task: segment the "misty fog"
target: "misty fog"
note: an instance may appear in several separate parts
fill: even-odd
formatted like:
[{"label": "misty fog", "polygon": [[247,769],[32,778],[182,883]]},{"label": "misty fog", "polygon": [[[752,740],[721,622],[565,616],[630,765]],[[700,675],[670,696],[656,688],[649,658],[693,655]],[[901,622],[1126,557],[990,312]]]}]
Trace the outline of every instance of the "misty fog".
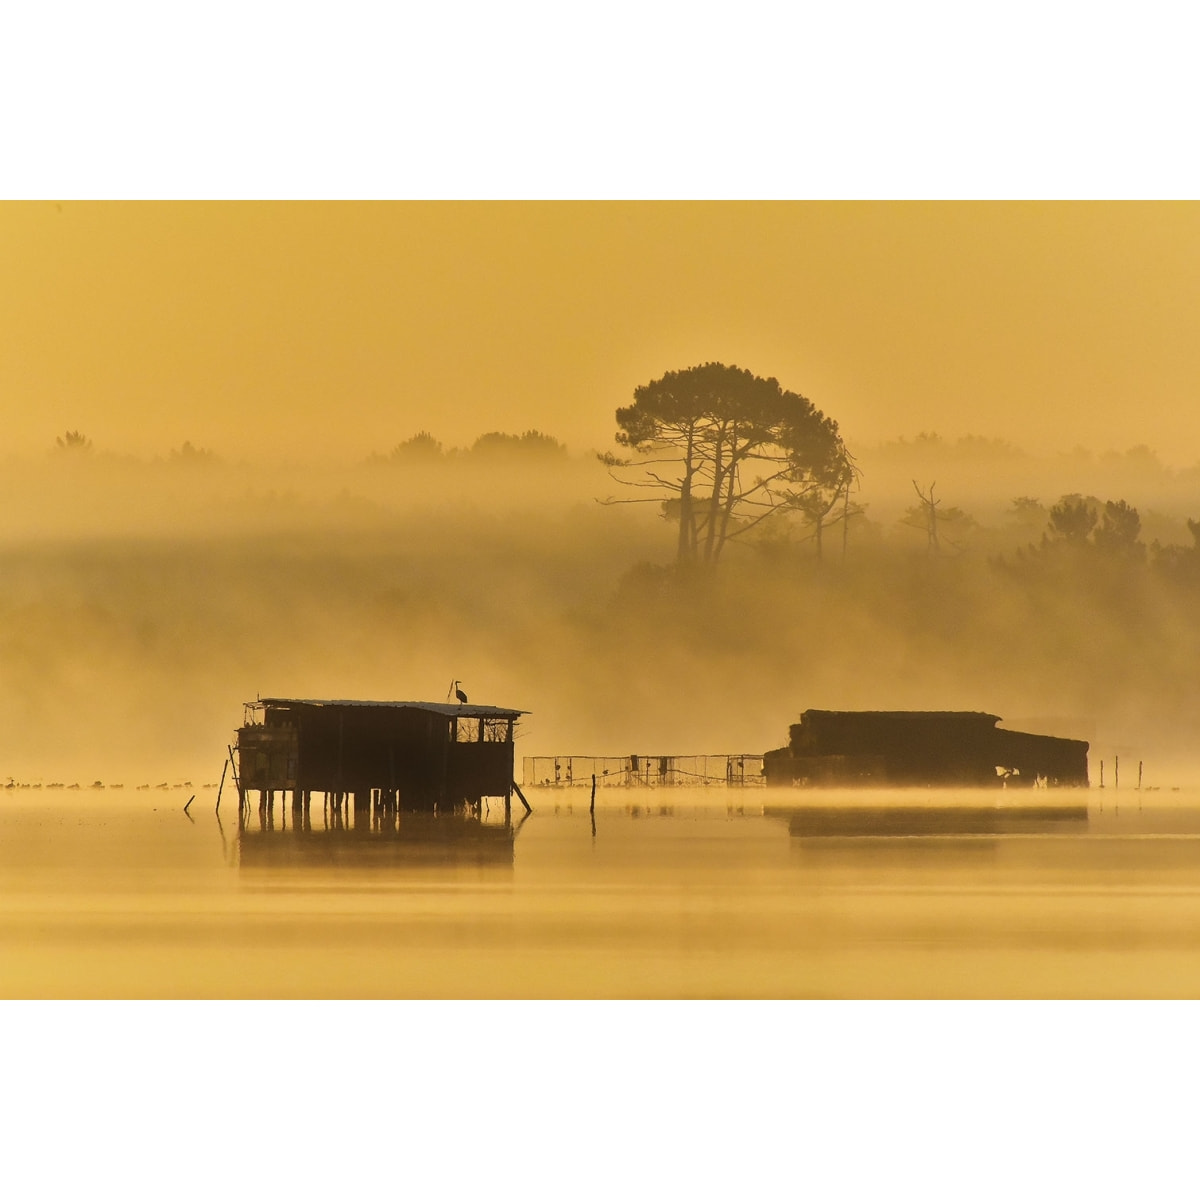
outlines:
[{"label": "misty fog", "polygon": [[[1093,763],[1114,753],[1146,761],[1149,784],[1180,782],[1200,709],[1199,553],[1186,521],[1200,517],[1200,468],[1169,470],[1148,446],[1094,454],[1074,447],[1028,449],[986,437],[947,439],[928,433],[883,443],[846,436],[862,474],[849,524],[826,528],[819,560],[810,527],[767,528],[710,570],[676,568],[672,528],[659,509],[613,479],[595,450],[511,435],[457,450],[413,431],[393,449],[365,450],[359,461],[263,467],[248,455],[181,445],[149,460],[80,441],[4,462],[0,480],[0,773],[21,780],[79,782],[217,776],[244,701],[260,696],[444,700],[451,680],[460,678],[472,701],[526,709],[516,754],[758,753],[781,744],[803,708],[961,708],[999,713],[1011,727],[1090,739]],[[1048,513],[1066,495],[1104,512],[1106,501],[1124,501],[1138,511],[1137,541],[1119,554],[1091,541],[1069,546],[1051,534]],[[935,554],[913,508],[932,486],[947,516]]]}]

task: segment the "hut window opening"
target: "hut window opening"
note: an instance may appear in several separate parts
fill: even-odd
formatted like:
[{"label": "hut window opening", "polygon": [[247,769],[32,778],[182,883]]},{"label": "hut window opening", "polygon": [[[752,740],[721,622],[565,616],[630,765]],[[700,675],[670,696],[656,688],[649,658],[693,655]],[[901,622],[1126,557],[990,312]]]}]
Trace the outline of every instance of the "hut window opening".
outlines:
[{"label": "hut window opening", "polygon": [[459,717],[454,720],[454,730],[452,734],[452,740],[460,744],[471,743],[507,743],[511,741],[510,719],[502,717]]}]

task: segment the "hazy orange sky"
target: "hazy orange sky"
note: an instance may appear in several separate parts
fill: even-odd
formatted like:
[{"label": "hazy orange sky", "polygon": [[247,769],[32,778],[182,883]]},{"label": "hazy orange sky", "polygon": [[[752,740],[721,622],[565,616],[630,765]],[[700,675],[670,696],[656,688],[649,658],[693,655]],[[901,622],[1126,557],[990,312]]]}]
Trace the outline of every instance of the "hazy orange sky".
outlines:
[{"label": "hazy orange sky", "polygon": [[614,411],[637,385],[672,370],[715,359],[775,376],[838,420],[850,444],[926,431],[1006,437],[1027,447],[1122,449],[1144,441],[1177,467],[1200,460],[1200,426],[1194,395],[1200,372],[1200,205],[1188,203],[297,203],[9,203],[0,204],[2,263],[0,378],[6,451],[40,452],[66,429],[81,429],[102,449],[160,456],[187,440],[227,457],[359,459],[427,429],[447,445],[467,444],[486,430],[548,432],[578,451],[611,446]]}]

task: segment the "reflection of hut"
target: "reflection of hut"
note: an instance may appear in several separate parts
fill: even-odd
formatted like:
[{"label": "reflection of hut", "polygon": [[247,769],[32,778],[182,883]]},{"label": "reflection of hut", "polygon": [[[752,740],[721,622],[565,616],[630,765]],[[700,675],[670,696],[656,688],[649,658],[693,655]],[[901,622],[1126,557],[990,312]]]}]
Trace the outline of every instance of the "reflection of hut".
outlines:
[{"label": "reflection of hut", "polygon": [[353,795],[356,808],[380,803],[389,808],[440,808],[479,803],[484,797],[510,798],[513,786],[514,728],[521,711],[481,705],[396,701],[295,700],[271,698],[247,704],[247,720],[237,735],[239,782],[243,793],[257,790],[269,804],[274,792],[292,792],[296,801],[307,800],[310,792],[322,792],[339,806],[342,799]]},{"label": "reflection of hut", "polygon": [[466,814],[384,813],[358,825],[347,824],[331,813],[331,823],[316,828],[303,816],[293,825],[276,828],[273,816],[260,811],[257,830],[248,822],[240,828],[238,842],[241,867],[411,870],[474,867],[513,867],[515,830],[512,824],[489,823]]},{"label": "reflection of hut", "polygon": [[764,772],[768,785],[860,785],[1031,786],[1040,778],[1050,785],[1088,786],[1087,742],[997,729],[998,716],[973,712],[840,712],[807,710],[790,730],[789,745],[764,755]]}]

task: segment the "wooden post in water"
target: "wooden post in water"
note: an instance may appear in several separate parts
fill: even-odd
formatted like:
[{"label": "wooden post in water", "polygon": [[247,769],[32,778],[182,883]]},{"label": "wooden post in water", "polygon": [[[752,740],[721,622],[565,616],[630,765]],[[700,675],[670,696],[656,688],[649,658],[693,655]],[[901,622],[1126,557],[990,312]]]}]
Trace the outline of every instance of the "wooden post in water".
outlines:
[{"label": "wooden post in water", "polygon": [[594,772],[591,777],[591,790],[590,807],[589,811],[594,814],[597,778]]},{"label": "wooden post in water", "polygon": [[521,801],[525,809],[527,814],[532,812],[532,809],[520,788],[514,779],[512,787]]},{"label": "wooden post in water", "polygon": [[1114,789],[1119,788],[1119,756],[1114,755]]},{"label": "wooden post in water", "polygon": [[1102,759],[1100,762],[1100,781],[1099,786],[1102,790],[1105,786],[1104,779],[1104,762]]},{"label": "wooden post in water", "polygon": [[223,788],[229,763],[228,757],[223,766],[222,774],[218,790],[218,795],[216,801],[216,806],[215,811],[219,814],[220,805],[221,801]]},{"label": "wooden post in water", "polygon": [[1141,790],[1142,784],[1143,762],[1139,759],[1138,768],[1138,779],[1137,786],[1138,790]]},{"label": "wooden post in water", "polygon": [[233,746],[227,746],[228,754],[228,762],[233,768],[233,778],[238,791],[240,807],[245,807],[247,803],[245,792],[241,783],[237,767],[233,760]]}]

